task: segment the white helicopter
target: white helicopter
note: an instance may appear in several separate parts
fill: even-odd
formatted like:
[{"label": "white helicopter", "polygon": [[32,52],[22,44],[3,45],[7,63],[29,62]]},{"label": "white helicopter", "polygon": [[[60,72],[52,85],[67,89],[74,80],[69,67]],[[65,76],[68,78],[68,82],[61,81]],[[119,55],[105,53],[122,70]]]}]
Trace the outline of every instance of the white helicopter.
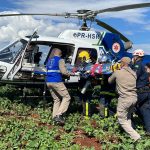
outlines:
[{"label": "white helicopter", "polygon": [[[126,51],[132,47],[132,42],[117,30],[105,23],[97,19],[96,18],[97,14],[107,12],[112,12],[140,8],[146,7],[150,7],[150,3],[142,3],[140,4],[136,4],[121,6],[99,10],[94,11],[90,10],[78,10],[77,13],[48,14],[50,13],[44,14],[0,14],[0,17],[16,16],[29,15],[39,15],[56,16],[60,16],[68,18],[77,18],[83,21],[83,25],[82,25],[80,30],[66,30],[61,33],[58,37],[52,37],[46,38],[38,36],[36,31],[30,36],[17,40],[0,51],[0,82],[4,84],[14,84],[22,86],[30,87],[32,86],[36,87],[39,85],[44,84],[44,76],[42,73],[34,76],[33,72],[38,71],[45,72],[45,65],[49,56],[50,56],[53,48],[60,48],[63,53],[63,58],[67,61],[71,57],[71,61],[68,61],[69,65],[74,66],[78,63],[78,56],[80,52],[85,51],[89,53],[93,61],[93,64],[97,62],[99,57],[104,54],[108,55],[111,59],[112,64],[118,61],[124,56],[129,56],[130,54]],[[95,21],[98,25],[103,27],[111,32],[90,31],[88,27],[86,22],[87,20],[92,22]],[[75,76],[71,76],[69,79],[65,80],[68,83],[78,83],[80,79],[80,75]]]}]

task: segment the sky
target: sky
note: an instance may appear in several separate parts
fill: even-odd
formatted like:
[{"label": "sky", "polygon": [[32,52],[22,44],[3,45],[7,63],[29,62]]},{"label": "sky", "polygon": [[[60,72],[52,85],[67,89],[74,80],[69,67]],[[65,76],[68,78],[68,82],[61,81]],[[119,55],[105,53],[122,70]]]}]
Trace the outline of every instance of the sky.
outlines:
[{"label": "sky", "polygon": [[[81,24],[78,19],[65,18],[61,17],[36,16],[20,16],[18,17],[0,17],[0,49],[10,42],[14,40],[19,37],[23,37],[26,35],[31,35],[36,28],[38,28],[38,34],[44,36],[57,36],[66,29],[79,29]],[[118,6],[133,4],[150,2],[150,0],[81,0],[74,0],[76,1],[68,0],[0,0],[0,14],[7,13],[58,13],[71,12],[75,12],[80,9],[84,9],[97,10]],[[110,25],[118,30],[131,40],[133,43],[133,49],[140,48],[144,50],[146,54],[150,54],[150,7],[146,8],[115,12],[98,14],[96,18]],[[93,23],[91,29],[99,31],[104,31],[104,29],[96,25],[96,23]]]}]

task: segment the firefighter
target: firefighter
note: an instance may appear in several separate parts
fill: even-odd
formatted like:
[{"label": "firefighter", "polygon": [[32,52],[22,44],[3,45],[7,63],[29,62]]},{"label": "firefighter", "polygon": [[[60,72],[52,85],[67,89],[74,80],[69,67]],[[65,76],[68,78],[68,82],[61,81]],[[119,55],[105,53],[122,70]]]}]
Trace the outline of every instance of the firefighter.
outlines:
[{"label": "firefighter", "polygon": [[142,62],[144,55],[144,51],[142,49],[138,49],[133,52],[132,67],[132,69],[136,72],[137,76],[137,83],[136,83],[138,98],[137,109],[138,109],[143,118],[144,123],[147,134],[148,135],[150,135],[150,89],[148,85],[149,81],[148,80],[148,73],[146,71],[144,64]]},{"label": "firefighter", "polygon": [[87,61],[87,63],[89,59],[90,61],[90,55],[87,51],[83,50],[85,51],[81,51],[78,56],[78,58],[80,58],[82,62],[86,61],[85,62]]},{"label": "firefighter", "polygon": [[80,68],[81,69],[82,69],[89,64],[91,64],[91,61],[89,52],[85,50],[81,51],[78,55],[77,62],[76,63],[76,67]]},{"label": "firefighter", "polygon": [[54,101],[53,109],[53,113],[52,116],[55,123],[62,125],[64,124],[63,114],[66,112],[70,103],[70,99],[71,99],[67,89],[62,80],[62,74],[67,76],[69,77],[70,75],[66,69],[64,61],[61,57],[62,53],[60,49],[56,48],[54,48],[53,51],[53,57],[48,59],[48,61],[46,65],[47,67],[47,75],[46,80],[47,86],[49,89],[51,94]]},{"label": "firefighter", "polygon": [[[91,61],[89,52],[86,50],[81,50],[78,55],[77,60],[76,66],[78,71],[81,72],[82,72],[82,78],[81,76],[79,87],[80,85],[81,90],[79,94],[80,96],[81,101],[82,99],[83,112],[83,116],[84,114],[85,118],[87,118],[91,115],[90,106],[91,94],[88,92],[87,92],[89,89],[90,83],[88,79],[88,76],[86,76],[85,71],[88,66],[91,67]],[[84,75],[85,73],[85,77]]]},{"label": "firefighter", "polygon": [[129,66],[131,59],[128,57],[123,57],[121,60],[121,68],[120,70],[116,70],[109,78],[107,82],[112,83],[116,82],[116,88],[119,96],[118,100],[117,109],[117,114],[118,120],[123,129],[127,132],[134,141],[136,141],[141,138],[139,134],[132,128],[131,121],[131,115],[134,109],[134,107],[137,101],[136,84],[136,78],[137,80],[136,74]]}]

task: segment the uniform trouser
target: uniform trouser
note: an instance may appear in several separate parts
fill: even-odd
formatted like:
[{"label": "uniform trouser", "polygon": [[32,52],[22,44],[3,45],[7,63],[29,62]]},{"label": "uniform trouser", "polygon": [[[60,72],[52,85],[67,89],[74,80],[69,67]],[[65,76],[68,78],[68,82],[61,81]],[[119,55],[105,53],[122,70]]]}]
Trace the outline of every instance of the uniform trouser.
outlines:
[{"label": "uniform trouser", "polygon": [[138,110],[139,109],[141,114],[143,118],[144,123],[146,131],[149,132],[150,132],[150,93],[139,93],[138,96],[138,101],[140,102],[138,106]]},{"label": "uniform trouser", "polygon": [[71,98],[66,87],[63,82],[54,83],[50,82],[48,82],[47,85],[50,90],[50,92],[54,101],[53,110],[52,118],[53,116],[53,118],[58,115],[61,115],[66,112],[70,103],[70,100]]},{"label": "uniform trouser", "polygon": [[119,97],[118,102],[117,108],[117,112],[118,120],[123,129],[129,134],[132,139],[136,141],[136,140],[140,138],[140,135],[133,129],[131,120],[131,116],[134,110],[134,107],[137,101],[137,97],[131,97],[123,98]]}]

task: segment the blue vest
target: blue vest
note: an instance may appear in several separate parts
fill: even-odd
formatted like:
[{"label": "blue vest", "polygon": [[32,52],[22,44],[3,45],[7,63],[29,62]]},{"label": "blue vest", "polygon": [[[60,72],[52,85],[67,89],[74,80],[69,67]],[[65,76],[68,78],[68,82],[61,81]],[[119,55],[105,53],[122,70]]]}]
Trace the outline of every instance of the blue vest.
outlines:
[{"label": "blue vest", "polygon": [[46,82],[62,82],[62,75],[59,68],[59,61],[61,58],[57,56],[52,57],[54,58],[48,59],[48,61],[46,65],[47,71]]}]

